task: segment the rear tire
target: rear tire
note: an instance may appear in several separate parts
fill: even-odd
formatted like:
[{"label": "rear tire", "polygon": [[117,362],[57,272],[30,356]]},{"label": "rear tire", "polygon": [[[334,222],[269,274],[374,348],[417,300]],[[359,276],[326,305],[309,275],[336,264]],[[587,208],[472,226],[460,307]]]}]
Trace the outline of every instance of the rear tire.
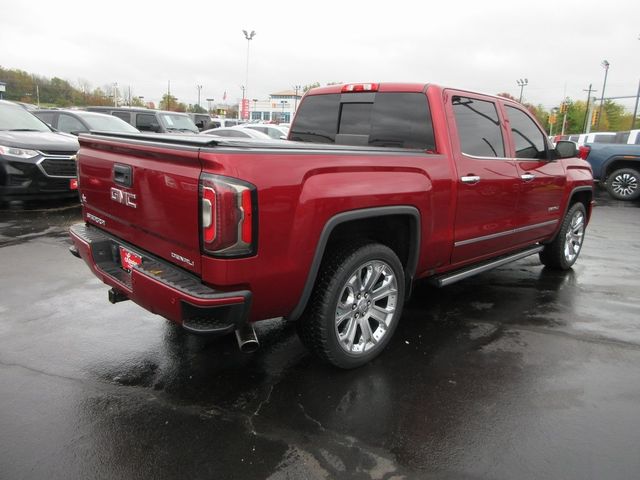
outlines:
[{"label": "rear tire", "polygon": [[609,194],[614,198],[620,200],[634,200],[640,197],[640,174],[637,170],[630,168],[624,168],[615,171],[609,175],[605,183],[605,186]]},{"label": "rear tire", "polygon": [[298,323],[298,333],[305,346],[318,358],[337,367],[345,369],[355,368],[367,363],[380,354],[389,342],[401,315],[404,301],[404,273],[402,265],[396,254],[388,247],[375,243],[357,243],[346,246],[342,245],[326,253],[307,309]]},{"label": "rear tire", "polygon": [[586,224],[586,210],[584,204],[579,202],[572,205],[569,209],[563,221],[560,231],[554,240],[545,246],[544,250],[540,252],[539,256],[542,263],[547,267],[558,270],[566,270],[570,269],[577,259],[581,250],[584,239]]}]

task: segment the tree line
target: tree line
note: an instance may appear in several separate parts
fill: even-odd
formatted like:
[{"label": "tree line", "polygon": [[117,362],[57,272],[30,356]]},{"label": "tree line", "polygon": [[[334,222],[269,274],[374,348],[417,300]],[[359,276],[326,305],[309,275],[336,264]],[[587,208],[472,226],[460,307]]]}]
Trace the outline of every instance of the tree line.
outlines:
[{"label": "tree line", "polygon": [[[143,97],[131,95],[129,89],[107,84],[102,87],[92,87],[88,81],[80,79],[74,86],[68,81],[57,77],[49,78],[17,69],[8,69],[0,66],[0,81],[6,84],[6,90],[3,95],[4,99],[34,104],[38,104],[42,107],[101,106],[111,106],[117,101],[118,105],[137,107],[156,108],[153,102],[145,101]],[[172,95],[165,94],[160,103],[159,108],[172,111],[204,113],[205,109],[197,105],[185,104]]]},{"label": "tree line", "polygon": [[[133,96],[125,89],[119,89],[114,85],[108,85],[93,88],[86,80],[78,80],[76,85],[57,77],[49,78],[17,69],[7,69],[0,66],[0,82],[6,83],[5,99],[54,107],[114,105],[116,94],[119,105],[155,108],[153,102],[145,102],[143,97]],[[586,101],[566,99],[566,114],[565,133],[583,133],[587,121],[592,122],[591,131],[619,131],[629,129],[632,123],[632,114],[626,113],[623,106],[609,99],[604,102],[601,118],[588,118]],[[561,104],[549,110],[540,105],[524,103],[525,107],[534,115],[548,132],[561,133],[565,112],[561,112]],[[185,104],[173,95],[165,94],[159,104],[160,109],[173,111],[205,113],[205,109],[197,105]],[[320,85],[319,81],[303,87],[303,92]],[[513,96],[507,93],[499,93],[498,95],[517,101]],[[326,85],[331,85],[338,82],[331,82]],[[599,112],[599,105],[594,109]]]}]

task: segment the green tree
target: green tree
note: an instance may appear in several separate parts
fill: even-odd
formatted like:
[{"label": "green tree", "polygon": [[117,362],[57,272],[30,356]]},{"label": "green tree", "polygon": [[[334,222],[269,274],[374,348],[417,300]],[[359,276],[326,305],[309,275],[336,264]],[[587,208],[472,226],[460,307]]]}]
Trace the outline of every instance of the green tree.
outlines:
[{"label": "green tree", "polygon": [[159,105],[159,109],[164,110],[175,110],[178,104],[178,101],[177,97],[168,94],[164,94],[161,100]]}]

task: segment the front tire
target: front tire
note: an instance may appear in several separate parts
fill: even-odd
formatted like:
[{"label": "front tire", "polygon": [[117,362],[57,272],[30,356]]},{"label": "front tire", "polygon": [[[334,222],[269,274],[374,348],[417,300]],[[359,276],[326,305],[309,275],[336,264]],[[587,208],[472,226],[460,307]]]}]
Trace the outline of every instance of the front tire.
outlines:
[{"label": "front tire", "polygon": [[389,247],[374,243],[359,243],[343,249],[338,248],[328,252],[322,264],[308,307],[298,324],[298,332],[302,341],[315,356],[337,367],[346,369],[355,368],[365,364],[380,354],[389,342],[401,315],[404,301],[404,273],[402,265],[396,254]]},{"label": "front tire", "polygon": [[542,263],[549,268],[560,270],[566,270],[570,269],[577,259],[582,247],[586,226],[586,210],[584,204],[579,202],[572,205],[569,209],[563,221],[560,231],[554,240],[545,246],[544,250],[540,252],[539,256]]},{"label": "front tire", "polygon": [[620,200],[634,200],[640,197],[640,175],[637,170],[630,168],[624,168],[615,171],[610,175],[608,177],[605,183],[605,186],[609,194],[614,198]]}]

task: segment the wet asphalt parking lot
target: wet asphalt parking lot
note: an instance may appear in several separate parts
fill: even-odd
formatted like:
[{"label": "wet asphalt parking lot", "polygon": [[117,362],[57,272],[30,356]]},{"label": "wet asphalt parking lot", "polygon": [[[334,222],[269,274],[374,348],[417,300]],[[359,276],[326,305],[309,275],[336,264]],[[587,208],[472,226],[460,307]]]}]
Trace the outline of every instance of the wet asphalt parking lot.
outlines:
[{"label": "wet asphalt parking lot", "polygon": [[387,351],[370,365],[351,371],[340,371],[319,363],[303,349],[292,326],[273,319],[256,327],[263,347],[251,356],[239,352],[233,337],[212,340],[192,335],[129,302],[109,305],[106,287],[95,278],[84,263],[68,254],[67,228],[80,219],[80,208],[70,202],[3,206],[0,215],[0,479],[398,479],[402,478],[563,479],[639,479],[640,473],[640,203],[615,202],[601,191],[580,259],[571,272],[547,272],[534,256],[440,290],[419,283]]}]

